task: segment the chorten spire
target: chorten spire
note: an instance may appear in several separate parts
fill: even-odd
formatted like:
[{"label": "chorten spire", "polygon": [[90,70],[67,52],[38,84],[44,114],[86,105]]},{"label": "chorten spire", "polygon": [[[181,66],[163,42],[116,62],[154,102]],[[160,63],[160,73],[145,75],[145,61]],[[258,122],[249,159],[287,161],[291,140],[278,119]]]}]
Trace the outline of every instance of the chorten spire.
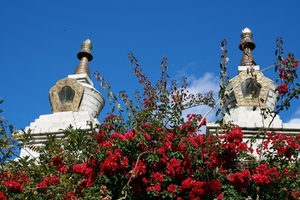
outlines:
[{"label": "chorten spire", "polygon": [[254,50],[256,46],[252,39],[253,34],[252,34],[250,29],[248,28],[242,29],[241,40],[239,47],[240,50],[243,51],[242,58],[240,64],[240,66],[255,66],[256,64],[253,57],[252,52],[252,50]]},{"label": "chorten spire", "polygon": [[85,40],[81,46],[81,50],[80,51],[77,55],[77,56],[80,61],[74,73],[75,74],[86,74],[90,77],[89,63],[93,58],[91,51],[92,47],[92,43],[91,40],[87,39],[88,40]]}]

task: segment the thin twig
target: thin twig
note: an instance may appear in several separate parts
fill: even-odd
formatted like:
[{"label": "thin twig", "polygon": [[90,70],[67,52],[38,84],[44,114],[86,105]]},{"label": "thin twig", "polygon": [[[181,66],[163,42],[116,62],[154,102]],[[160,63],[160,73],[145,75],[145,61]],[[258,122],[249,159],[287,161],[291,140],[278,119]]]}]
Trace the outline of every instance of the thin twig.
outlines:
[{"label": "thin twig", "polygon": [[[144,152],[143,152],[140,154],[139,155],[137,158],[135,165],[132,171],[130,172],[132,172],[130,177],[127,182],[127,183],[123,188],[123,189],[127,186],[129,186],[130,182],[131,181],[137,167],[138,161],[139,161],[141,156],[147,153],[151,153],[150,151],[146,151]],[[125,191],[125,195],[122,197],[117,200],[119,200],[126,199],[127,195],[127,191]]]}]

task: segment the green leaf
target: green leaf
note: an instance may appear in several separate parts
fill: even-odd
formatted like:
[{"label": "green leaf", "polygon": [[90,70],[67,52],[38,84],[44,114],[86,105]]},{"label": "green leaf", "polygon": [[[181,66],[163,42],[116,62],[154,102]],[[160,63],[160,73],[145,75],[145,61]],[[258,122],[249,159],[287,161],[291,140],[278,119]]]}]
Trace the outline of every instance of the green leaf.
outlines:
[{"label": "green leaf", "polygon": [[229,93],[230,92],[226,91],[224,96],[228,99],[229,99]]},{"label": "green leaf", "polygon": [[247,88],[250,88],[252,84],[251,80],[247,85]]},{"label": "green leaf", "polygon": [[257,108],[257,106],[253,106],[253,110],[254,112]]},{"label": "green leaf", "polygon": [[227,107],[226,109],[226,113],[229,115],[231,115],[230,112],[230,108]]},{"label": "green leaf", "polygon": [[260,98],[260,100],[263,104],[265,102],[263,98]]},{"label": "green leaf", "polygon": [[217,116],[220,114],[221,110],[220,108],[219,108],[216,113],[216,117]]},{"label": "green leaf", "polygon": [[222,39],[224,40],[221,42],[221,47],[223,47],[227,45],[227,43],[226,39]]},{"label": "green leaf", "polygon": [[257,82],[257,86],[260,88],[262,88],[262,85],[261,84]]}]

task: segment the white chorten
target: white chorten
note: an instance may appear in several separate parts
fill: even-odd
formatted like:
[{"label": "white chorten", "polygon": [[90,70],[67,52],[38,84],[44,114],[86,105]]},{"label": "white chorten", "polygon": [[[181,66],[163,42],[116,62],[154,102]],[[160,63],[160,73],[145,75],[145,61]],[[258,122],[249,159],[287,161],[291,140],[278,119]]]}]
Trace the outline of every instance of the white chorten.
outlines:
[{"label": "white chorten", "polygon": [[[80,61],[74,73],[65,78],[58,81],[50,90],[49,98],[50,100],[52,110],[52,114],[41,115],[25,129],[26,133],[29,130],[35,145],[41,145],[47,138],[47,134],[55,135],[57,139],[63,136],[63,130],[71,125],[74,129],[78,128],[85,129],[89,129],[89,122],[95,124],[99,124],[98,117],[105,104],[105,101],[102,95],[93,87],[93,83],[90,78],[89,63],[93,58],[91,51],[92,47],[92,42],[88,39],[81,44],[81,49],[77,56]],[[27,148],[23,148],[20,153],[20,157],[28,156],[32,157],[36,157],[40,154]]]}]

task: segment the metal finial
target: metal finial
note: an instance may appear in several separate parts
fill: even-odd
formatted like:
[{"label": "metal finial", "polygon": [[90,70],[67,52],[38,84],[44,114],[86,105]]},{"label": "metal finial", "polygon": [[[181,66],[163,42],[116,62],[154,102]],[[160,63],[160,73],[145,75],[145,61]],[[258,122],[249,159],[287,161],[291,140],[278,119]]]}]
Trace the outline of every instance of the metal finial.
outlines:
[{"label": "metal finial", "polygon": [[241,40],[239,47],[240,50],[243,51],[242,60],[241,58],[240,66],[251,66],[256,65],[252,54],[252,50],[254,50],[256,46],[252,39],[253,34],[252,34],[250,29],[248,28],[242,29]]},{"label": "metal finial", "polygon": [[75,74],[87,74],[90,78],[89,64],[89,60],[90,62],[93,58],[91,51],[92,47],[92,43],[91,40],[87,39],[82,43],[80,52],[77,55],[77,56],[80,61],[80,62],[77,67],[74,73]]}]

